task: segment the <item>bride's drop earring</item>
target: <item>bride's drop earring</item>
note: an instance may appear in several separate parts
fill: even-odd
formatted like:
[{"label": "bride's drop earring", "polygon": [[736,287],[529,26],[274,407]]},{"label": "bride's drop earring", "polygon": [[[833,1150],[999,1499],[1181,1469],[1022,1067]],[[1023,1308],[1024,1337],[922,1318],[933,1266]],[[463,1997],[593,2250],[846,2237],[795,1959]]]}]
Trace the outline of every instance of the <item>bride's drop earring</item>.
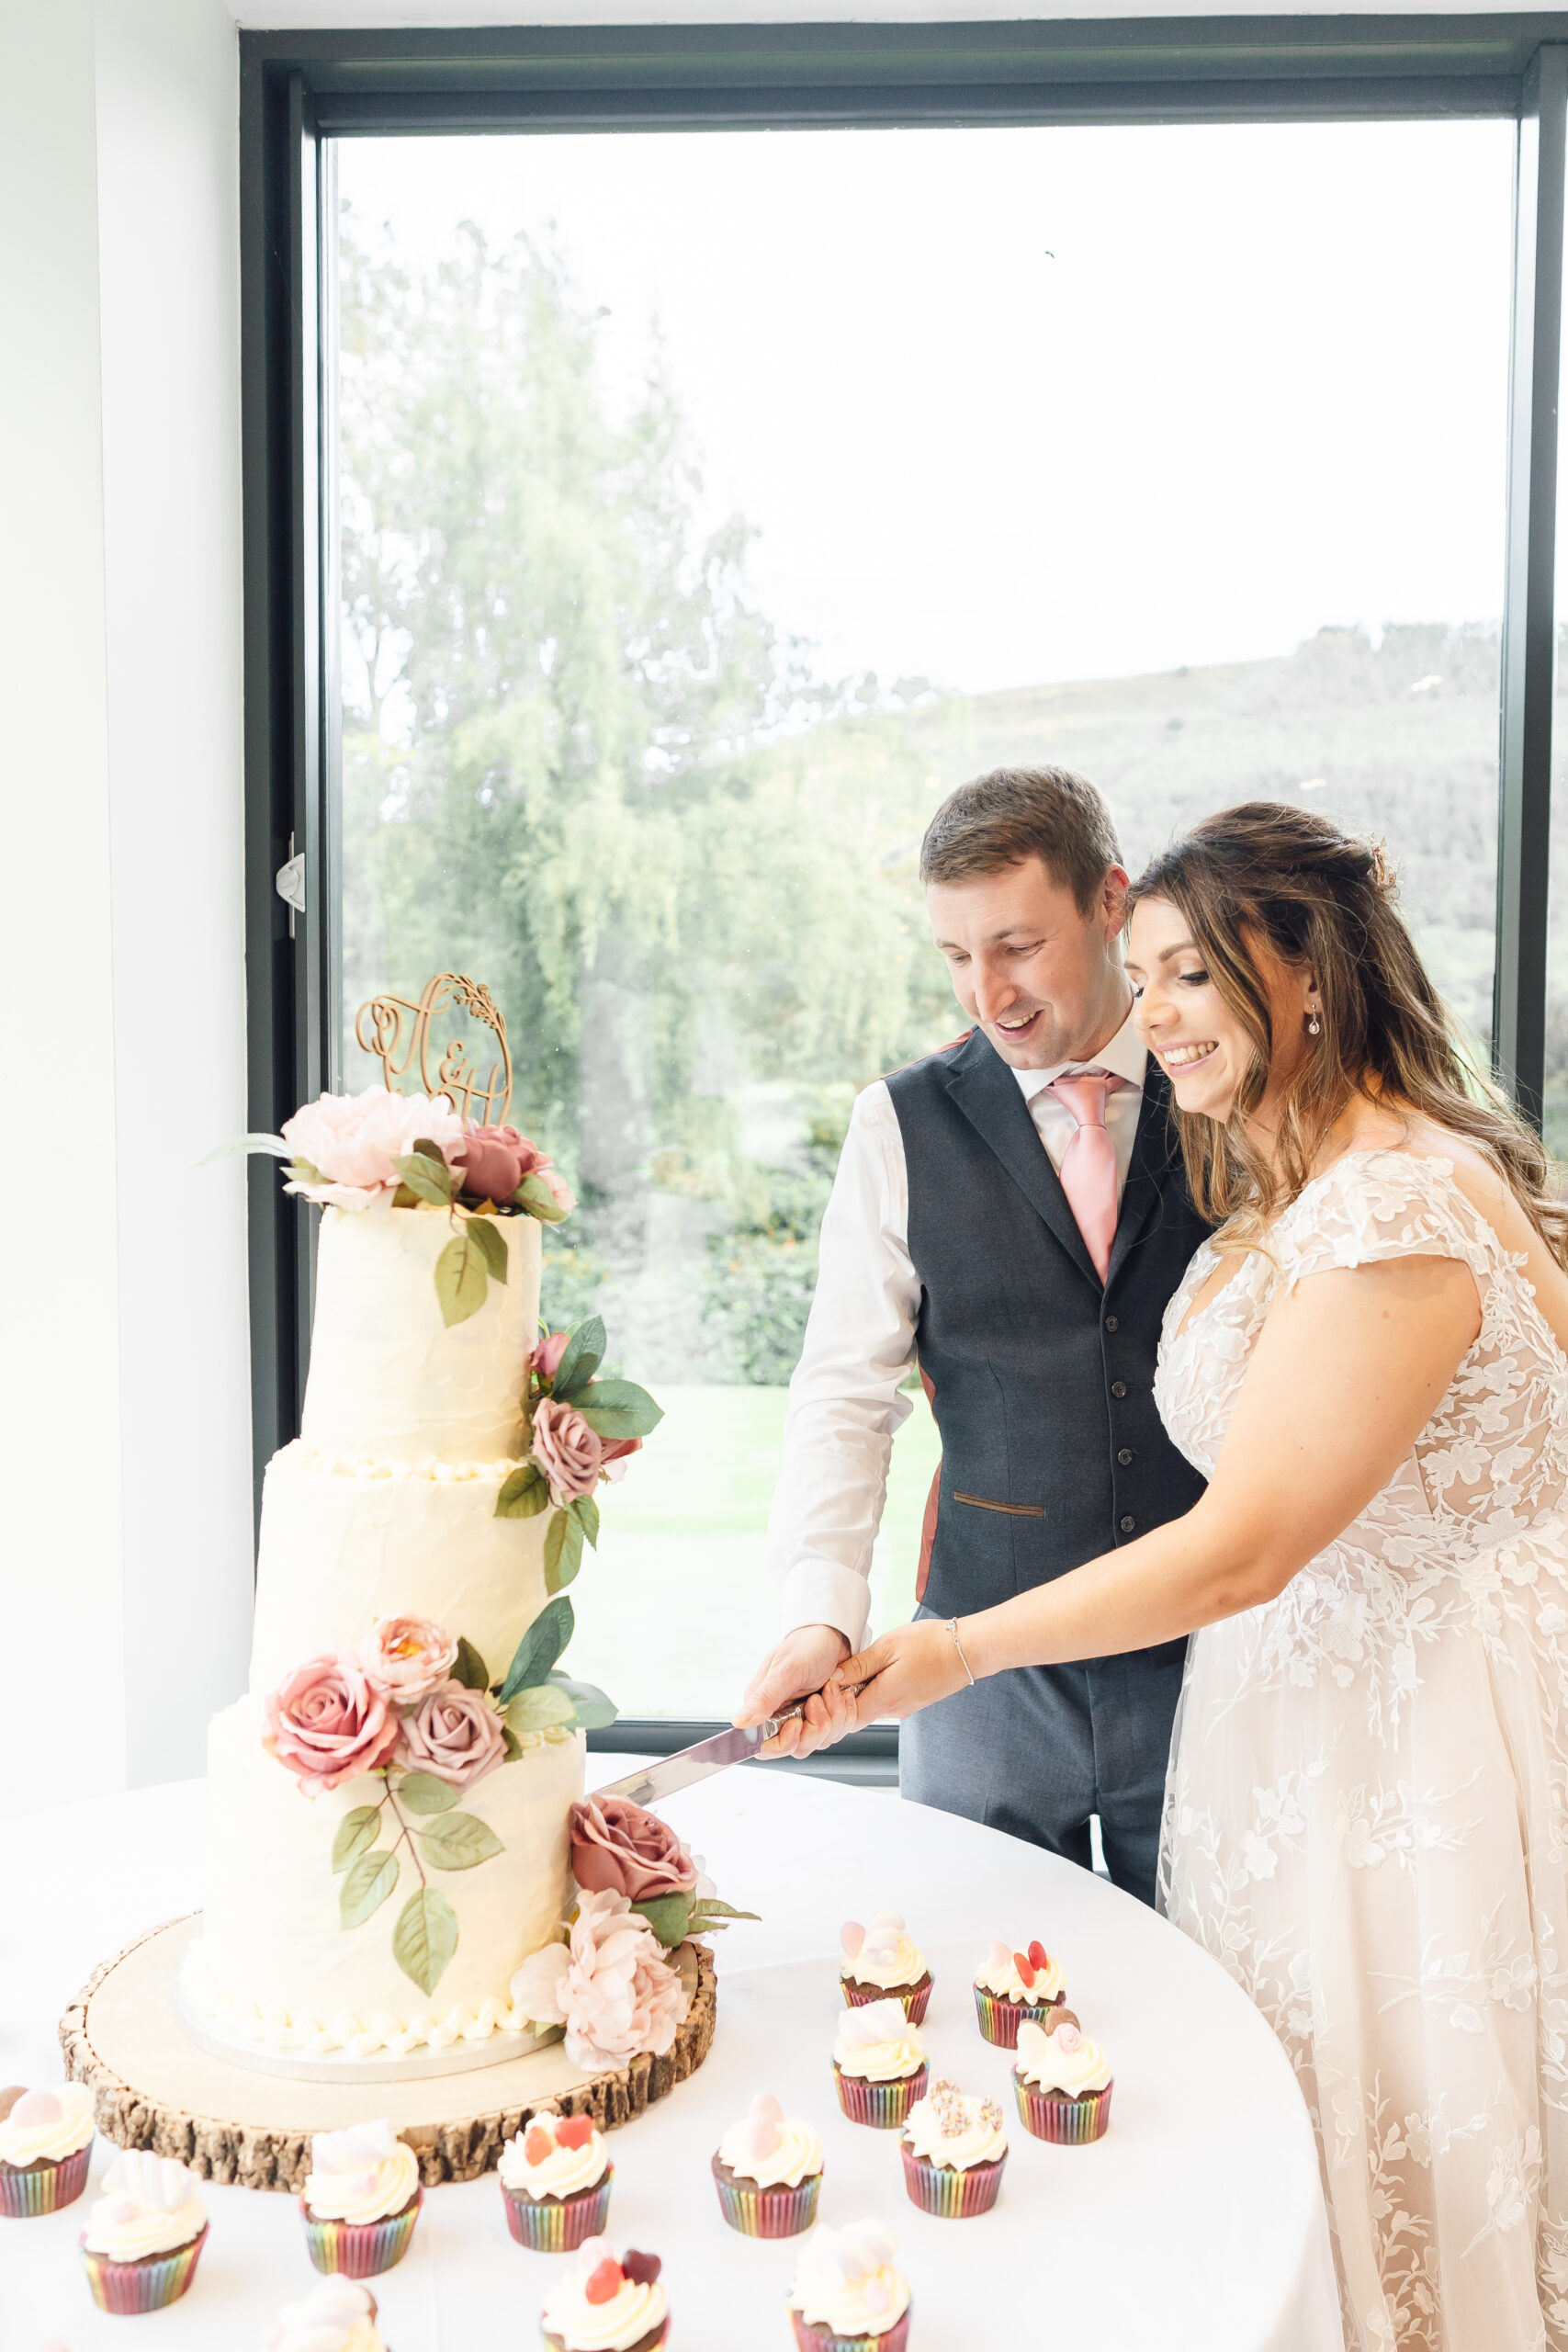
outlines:
[{"label": "bride's drop earring", "polygon": [[1316,1011],[1313,1010],[1310,1013],[1307,1027],[1309,1035],[1315,1037],[1320,1035],[1320,1023]]}]

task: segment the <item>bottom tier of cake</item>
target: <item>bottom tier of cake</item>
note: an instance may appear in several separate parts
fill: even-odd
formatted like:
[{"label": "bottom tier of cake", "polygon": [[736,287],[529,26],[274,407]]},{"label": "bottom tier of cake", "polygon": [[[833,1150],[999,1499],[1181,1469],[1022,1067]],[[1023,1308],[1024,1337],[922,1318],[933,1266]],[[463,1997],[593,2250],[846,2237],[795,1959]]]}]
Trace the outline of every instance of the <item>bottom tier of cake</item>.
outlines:
[{"label": "bottom tier of cake", "polygon": [[[400,2052],[520,2034],[527,2023],[512,2007],[509,1982],[525,1957],[551,1939],[562,1915],[568,1883],[570,1806],[582,1794],[585,1741],[579,1731],[528,1736],[521,1755],[491,1772],[438,1813],[399,1815],[378,1776],[365,1776],[314,1798],[263,1747],[261,1710],[247,1699],[216,1716],[209,1731],[206,1928],[181,1971],[181,2006],[227,2037],[277,2052]],[[379,1805],[373,1834],[366,1815]],[[344,1905],[357,1922],[343,1925]]]}]

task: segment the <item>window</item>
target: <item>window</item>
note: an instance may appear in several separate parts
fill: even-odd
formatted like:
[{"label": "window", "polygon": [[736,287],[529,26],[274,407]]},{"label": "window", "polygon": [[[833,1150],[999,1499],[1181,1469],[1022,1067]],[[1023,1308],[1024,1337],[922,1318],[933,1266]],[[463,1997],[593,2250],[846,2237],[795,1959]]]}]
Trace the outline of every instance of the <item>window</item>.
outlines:
[{"label": "window", "polygon": [[[324,1083],[367,1083],[352,1013],[372,993],[457,967],[491,983],[506,1014],[517,1073],[512,1114],[567,1168],[582,1206],[547,1239],[546,1314],[557,1324],[602,1312],[615,1361],[660,1396],[668,1419],[610,1502],[572,1655],[635,1718],[724,1716],[773,1627],[761,1539],[833,1161],[857,1086],[953,1035],[961,1022],[924,925],[915,863],[925,819],[953,784],[1000,762],[1062,759],[1107,790],[1131,867],[1203,810],[1254,795],[1299,799],[1388,839],[1424,952],[1483,1055],[1492,1046],[1497,939],[1498,753],[1509,447],[1510,286],[1521,51],[1506,93],[1431,119],[887,123],[863,96],[854,129],[684,128],[587,127],[464,137],[472,108],[434,83],[417,104],[330,67],[314,99],[319,240],[324,565],[320,643],[304,655],[324,692],[311,820],[325,879],[303,957],[319,957],[302,1021]],[[908,1614],[936,1433],[919,1396],[898,1440],[873,1587],[878,1622]],[[281,107],[275,35],[247,46]],[[361,37],[355,56],[392,58],[391,35]]]}]

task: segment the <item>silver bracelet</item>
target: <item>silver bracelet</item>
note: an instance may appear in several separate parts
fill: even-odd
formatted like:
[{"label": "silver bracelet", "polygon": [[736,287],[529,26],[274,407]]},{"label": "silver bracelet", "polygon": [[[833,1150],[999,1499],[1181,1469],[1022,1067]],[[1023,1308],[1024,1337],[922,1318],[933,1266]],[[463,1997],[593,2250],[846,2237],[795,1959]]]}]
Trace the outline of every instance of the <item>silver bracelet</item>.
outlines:
[{"label": "silver bracelet", "polygon": [[959,1639],[956,1617],[946,1621],[948,1630],[971,1687],[975,1686],[976,1679],[965,1657]]}]

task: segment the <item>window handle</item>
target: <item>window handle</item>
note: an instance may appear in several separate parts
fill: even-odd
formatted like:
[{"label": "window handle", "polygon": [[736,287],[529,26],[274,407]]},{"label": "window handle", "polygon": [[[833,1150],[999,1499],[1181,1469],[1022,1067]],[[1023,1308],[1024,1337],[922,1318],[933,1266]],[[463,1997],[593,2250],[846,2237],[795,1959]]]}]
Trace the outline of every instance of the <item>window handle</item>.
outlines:
[{"label": "window handle", "polygon": [[289,839],[289,859],[276,871],[275,885],[277,894],[289,909],[288,924],[289,937],[295,937],[297,915],[306,910],[306,857],[304,853],[294,854],[295,836],[291,833]]}]

